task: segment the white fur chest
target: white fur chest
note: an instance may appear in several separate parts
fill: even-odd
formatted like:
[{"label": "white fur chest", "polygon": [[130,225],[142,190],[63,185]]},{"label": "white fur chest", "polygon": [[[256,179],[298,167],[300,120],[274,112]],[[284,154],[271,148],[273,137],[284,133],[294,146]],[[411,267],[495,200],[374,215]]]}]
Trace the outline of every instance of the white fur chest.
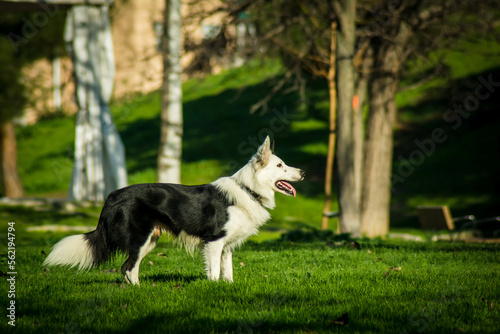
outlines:
[{"label": "white fur chest", "polygon": [[259,227],[263,225],[266,221],[270,219],[270,215],[268,211],[261,206],[251,213],[247,209],[243,209],[237,206],[232,206],[228,208],[229,219],[225,227],[226,233],[225,242],[229,247],[233,249],[241,244],[249,237],[258,233]]},{"label": "white fur chest", "polygon": [[212,183],[222,192],[233,205],[228,207],[228,220],[225,227],[226,232],[225,243],[229,248],[234,248],[241,244],[250,236],[257,234],[258,228],[270,219],[270,214],[267,210],[261,203],[254,199],[236,183],[234,179],[227,177],[223,177]]}]

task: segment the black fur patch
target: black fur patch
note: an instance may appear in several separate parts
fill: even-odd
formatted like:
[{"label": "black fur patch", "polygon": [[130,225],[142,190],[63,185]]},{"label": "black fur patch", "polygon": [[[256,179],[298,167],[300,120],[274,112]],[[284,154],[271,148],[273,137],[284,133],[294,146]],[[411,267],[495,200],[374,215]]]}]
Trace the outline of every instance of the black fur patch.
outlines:
[{"label": "black fur patch", "polygon": [[225,236],[224,227],[228,219],[227,208],[232,204],[211,184],[195,186],[187,186],[175,184],[164,184],[152,183],[150,184],[137,184],[114,191],[107,198],[103,207],[96,230],[86,234],[86,239],[92,247],[96,265],[106,261],[118,250],[126,252],[133,258],[150,235],[155,225],[159,223],[169,229],[175,236],[183,231],[189,235],[198,237],[205,242],[215,241]]}]

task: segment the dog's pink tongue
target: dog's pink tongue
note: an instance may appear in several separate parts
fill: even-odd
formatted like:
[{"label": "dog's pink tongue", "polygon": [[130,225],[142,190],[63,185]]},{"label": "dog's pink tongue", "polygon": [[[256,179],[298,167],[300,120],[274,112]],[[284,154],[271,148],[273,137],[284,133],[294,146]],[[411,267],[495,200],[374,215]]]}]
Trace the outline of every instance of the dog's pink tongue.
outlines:
[{"label": "dog's pink tongue", "polygon": [[294,187],[290,184],[288,182],[282,181],[281,180],[281,184],[288,189],[293,193],[293,197],[296,198],[296,191]]}]

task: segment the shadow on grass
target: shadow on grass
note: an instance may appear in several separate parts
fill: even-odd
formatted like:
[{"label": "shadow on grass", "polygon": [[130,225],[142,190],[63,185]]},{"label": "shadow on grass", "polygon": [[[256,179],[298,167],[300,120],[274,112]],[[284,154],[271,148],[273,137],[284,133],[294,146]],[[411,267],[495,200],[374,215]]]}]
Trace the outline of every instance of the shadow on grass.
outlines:
[{"label": "shadow on grass", "polygon": [[96,284],[104,284],[110,286],[114,285],[127,284],[125,280],[121,274],[113,273],[115,274],[109,274],[114,276],[110,276],[105,278],[99,278],[93,277],[86,281],[80,281],[76,283],[77,285],[84,286],[90,286]]},{"label": "shadow on grass", "polygon": [[[160,328],[164,331],[170,333],[253,333],[303,332],[314,332],[318,331],[333,332],[342,332],[353,333],[366,332],[376,329],[367,323],[349,323],[348,316],[343,317],[345,324],[337,320],[344,313],[332,310],[336,315],[323,313],[321,319],[312,319],[306,318],[302,321],[283,319],[273,319],[273,316],[269,314],[267,310],[263,310],[261,314],[256,314],[253,318],[246,315],[238,319],[226,319],[220,320],[207,317],[199,317],[193,318],[189,312],[170,313],[158,315],[151,315],[135,320],[132,325],[124,331],[130,333],[147,330],[156,331]],[[119,333],[116,331],[110,333]]]},{"label": "shadow on grass", "polygon": [[[500,133],[498,129],[500,122],[500,94],[490,93],[492,88],[483,86],[490,76],[495,83],[500,81],[500,68],[451,81],[441,89],[436,89],[426,92],[427,96],[416,104],[402,107],[400,113],[406,120],[395,133],[394,160],[393,175],[408,174],[403,181],[393,184],[392,205],[392,227],[401,227],[420,228],[416,213],[416,205],[449,205],[454,217],[473,214],[479,219],[500,215],[498,207],[498,195],[500,191],[500,178],[498,172],[500,168]],[[440,143],[432,141],[432,132],[437,129],[441,129],[446,139]],[[480,94],[486,98],[477,98],[478,87]],[[422,150],[423,144],[417,146],[417,141],[424,144],[427,148]],[[422,157],[422,161],[417,163],[417,155]],[[478,101],[476,105],[471,106],[471,101]],[[461,108],[461,112],[454,111]]]},{"label": "shadow on grass", "polygon": [[204,275],[194,275],[184,274],[186,275],[175,273],[167,273],[165,274],[160,274],[148,275],[144,278],[149,281],[160,282],[179,282],[190,283],[195,281],[207,279]]}]

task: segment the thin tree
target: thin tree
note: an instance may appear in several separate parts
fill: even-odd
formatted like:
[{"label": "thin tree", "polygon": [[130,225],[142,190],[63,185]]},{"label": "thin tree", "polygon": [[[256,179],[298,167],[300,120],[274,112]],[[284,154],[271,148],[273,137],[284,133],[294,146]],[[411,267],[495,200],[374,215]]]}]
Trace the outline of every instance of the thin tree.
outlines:
[{"label": "thin tree", "polygon": [[163,48],[163,76],[161,122],[161,133],[158,157],[158,161],[157,178],[158,182],[180,183],[181,158],[182,148],[183,123],[182,110],[182,90],[180,57],[182,48],[181,37],[181,0],[165,0],[165,6],[164,25]]},{"label": "thin tree", "polygon": [[356,15],[356,0],[342,0],[333,2],[333,7],[340,23],[337,35],[337,47],[336,52],[338,106],[337,129],[337,162],[339,177],[340,230],[344,233],[349,233],[353,236],[357,237],[361,236],[360,223],[360,195],[357,191],[359,179],[355,173],[358,169],[354,165],[361,162],[355,160],[355,133],[353,101],[355,89],[355,79],[354,58],[356,51],[355,45],[356,37],[355,23]]},{"label": "thin tree", "polygon": [[18,198],[24,195],[23,187],[18,173],[17,154],[17,141],[13,119],[20,115],[26,104],[25,89],[21,82],[21,70],[23,62],[16,58],[8,42],[4,39],[0,41],[0,62],[7,65],[0,73],[0,167],[3,195],[6,197]]},{"label": "thin tree", "polygon": [[5,197],[18,198],[23,196],[24,192],[20,177],[19,177],[17,161],[17,144],[14,125],[12,121],[5,121],[0,127],[0,138],[1,144],[0,149],[1,155],[0,159],[1,165],[2,185]]},{"label": "thin tree", "polygon": [[328,213],[330,213],[332,193],[332,184],[335,153],[336,142],[337,104],[337,94],[335,66],[336,62],[336,48],[337,40],[336,38],[337,22],[332,20],[330,27],[330,62],[327,76],[329,96],[330,105],[329,106],[329,127],[328,146],[327,159],[325,171],[325,186],[324,190],[325,194],[325,202],[323,212],[321,228],[325,231],[328,227]]}]

